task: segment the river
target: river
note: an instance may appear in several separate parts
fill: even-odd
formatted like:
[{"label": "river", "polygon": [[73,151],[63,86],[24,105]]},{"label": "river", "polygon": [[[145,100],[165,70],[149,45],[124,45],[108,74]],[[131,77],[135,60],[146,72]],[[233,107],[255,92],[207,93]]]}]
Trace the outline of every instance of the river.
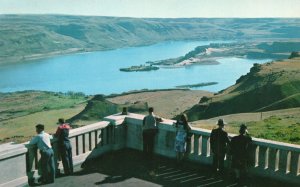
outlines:
[{"label": "river", "polygon": [[183,55],[198,46],[208,44],[215,41],[175,41],[171,42],[164,42],[150,46],[146,46],[125,48],[107,51],[102,51],[78,54],[74,54],[37,60],[29,62],[2,66],[0,66],[0,92],[10,92],[28,90],[38,90],[60,92],[67,92],[69,91],[82,92],[86,94],[105,94],[120,93],[132,90],[149,89],[160,89],[175,88],[176,86],[209,82],[218,82],[218,84],[199,88],[198,89],[206,90],[216,92],[234,84],[237,79],[248,72],[254,63],[263,63],[270,60],[255,60],[236,58],[225,58],[218,60],[220,65],[196,65],[179,68],[161,68],[157,71],[143,72],[120,72],[119,68],[143,64],[148,61],[153,61],[176,57]]}]

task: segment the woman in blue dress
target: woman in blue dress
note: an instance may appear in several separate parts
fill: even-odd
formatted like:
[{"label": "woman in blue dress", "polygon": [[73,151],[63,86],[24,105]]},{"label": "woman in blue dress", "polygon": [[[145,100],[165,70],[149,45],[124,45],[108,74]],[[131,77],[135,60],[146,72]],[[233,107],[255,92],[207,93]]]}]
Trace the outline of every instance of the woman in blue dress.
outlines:
[{"label": "woman in blue dress", "polygon": [[175,145],[176,157],[176,158],[178,162],[183,160],[187,145],[188,132],[191,128],[188,123],[187,117],[186,114],[182,114],[180,118],[174,125],[176,129]]}]

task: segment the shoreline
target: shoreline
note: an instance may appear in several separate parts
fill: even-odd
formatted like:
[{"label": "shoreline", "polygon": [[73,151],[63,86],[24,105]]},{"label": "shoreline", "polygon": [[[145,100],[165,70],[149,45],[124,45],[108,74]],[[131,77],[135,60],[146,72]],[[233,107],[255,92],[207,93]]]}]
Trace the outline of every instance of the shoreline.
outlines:
[{"label": "shoreline", "polygon": [[139,47],[145,47],[153,45],[155,45],[166,42],[175,42],[186,41],[197,42],[212,41],[210,40],[201,40],[185,39],[182,39],[178,40],[166,40],[151,42],[145,42],[144,44],[140,44],[129,46],[123,46],[104,48],[96,48],[98,47],[92,48],[71,48],[60,51],[54,51],[46,53],[32,54],[25,58],[20,56],[5,58],[7,57],[0,57],[0,67],[3,66],[11,65],[22,64],[38,60],[41,60],[56,57],[60,57],[68,55],[87,54],[85,53],[99,52],[115,50],[130,48]]},{"label": "shoreline", "polygon": [[[168,91],[177,91],[175,90],[182,91],[191,91],[191,89],[185,88],[168,88],[164,89],[150,89],[132,90],[120,93],[116,93],[108,94],[106,95],[101,93],[93,94],[86,94],[82,92],[73,92],[76,93],[82,93],[86,96],[89,96],[102,95],[107,98],[109,98],[126,95],[139,93],[150,92]],[[32,93],[37,92],[54,93],[58,93],[67,94],[68,92],[72,92],[74,91],[62,92],[56,91],[38,90],[24,90],[20,91],[6,92],[1,92],[0,90],[0,95],[5,94],[23,93]],[[209,92],[211,91],[202,90],[198,90],[196,91],[202,91]]]}]

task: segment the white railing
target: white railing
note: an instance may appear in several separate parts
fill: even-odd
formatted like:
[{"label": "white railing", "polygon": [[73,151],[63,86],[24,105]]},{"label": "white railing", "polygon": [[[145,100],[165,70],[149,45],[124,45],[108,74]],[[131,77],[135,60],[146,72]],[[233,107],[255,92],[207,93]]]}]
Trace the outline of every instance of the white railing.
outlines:
[{"label": "white railing", "polygon": [[[70,139],[72,146],[74,164],[79,164],[86,160],[91,159],[107,152],[124,148],[130,148],[140,150],[143,148],[142,137],[142,122],[144,115],[132,114],[122,115],[119,114],[108,116],[101,122],[74,129],[70,131]],[[271,177],[278,179],[286,180],[292,182],[300,183],[300,146],[291,144],[261,139],[253,138],[253,148],[251,152],[251,165],[250,172],[255,175]],[[1,168],[0,183],[0,187],[4,184],[18,184],[26,180],[33,181],[38,175],[39,162],[40,155],[34,146],[27,146],[27,155],[24,145],[17,144],[5,145],[0,145],[0,164]],[[190,131],[191,135],[191,141],[189,145],[187,159],[196,162],[203,164],[212,164],[212,157],[209,140],[211,130],[199,129],[194,128]],[[155,153],[168,157],[175,158],[176,154],[174,150],[175,129],[172,124],[176,121],[170,120],[164,120],[159,126],[159,131],[155,141]],[[55,139],[52,143],[55,154],[55,159],[58,164],[57,145]],[[14,173],[16,176],[9,174],[13,169],[18,171]],[[24,165],[26,153],[26,167]],[[11,167],[13,162],[16,167]]]},{"label": "white railing", "polygon": [[[300,183],[300,146],[298,145],[291,144],[273,141],[263,139],[253,138],[253,145],[250,154],[250,166],[249,172],[254,175],[265,176],[288,181],[293,182]],[[212,164],[212,157],[209,140],[211,131],[198,128],[194,128],[190,131],[191,135],[191,141],[188,147],[188,160],[195,161],[204,164]],[[174,158],[175,156],[174,148],[175,130],[172,124],[176,121],[170,120],[165,120],[159,124],[159,132],[155,141],[155,152],[161,155]],[[135,149],[142,150],[142,123],[143,115],[131,114],[125,118],[124,122],[127,126],[126,147]],[[225,164],[229,165],[228,158],[225,162]],[[114,119],[114,116],[110,116],[106,118]],[[230,134],[231,137],[235,135]]]},{"label": "white railing", "polygon": [[[121,148],[124,141],[117,142],[114,138],[114,136],[117,132],[120,135],[124,131],[119,128],[118,132],[117,130],[117,126],[111,125],[110,126],[110,122],[104,121],[97,123],[74,129],[70,130],[69,136],[72,147],[73,165],[80,164],[88,158],[96,157],[104,153],[116,149],[113,147],[119,147]],[[28,149],[27,156],[27,174],[30,182],[38,178],[39,174],[38,172],[40,168],[39,166],[40,154],[37,150],[36,146],[26,145]],[[53,147],[56,166],[57,172],[62,165],[59,161],[57,147],[57,140],[53,139],[51,143]]]}]

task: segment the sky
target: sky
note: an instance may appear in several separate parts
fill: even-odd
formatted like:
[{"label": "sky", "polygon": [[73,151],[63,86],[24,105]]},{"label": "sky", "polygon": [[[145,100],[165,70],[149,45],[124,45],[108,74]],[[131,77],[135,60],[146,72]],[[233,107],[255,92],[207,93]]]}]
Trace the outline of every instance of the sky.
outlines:
[{"label": "sky", "polygon": [[133,17],[173,18],[186,17],[232,17],[245,18],[268,17],[295,17],[300,18],[300,0],[0,0],[0,14],[57,14],[99,16]]}]

